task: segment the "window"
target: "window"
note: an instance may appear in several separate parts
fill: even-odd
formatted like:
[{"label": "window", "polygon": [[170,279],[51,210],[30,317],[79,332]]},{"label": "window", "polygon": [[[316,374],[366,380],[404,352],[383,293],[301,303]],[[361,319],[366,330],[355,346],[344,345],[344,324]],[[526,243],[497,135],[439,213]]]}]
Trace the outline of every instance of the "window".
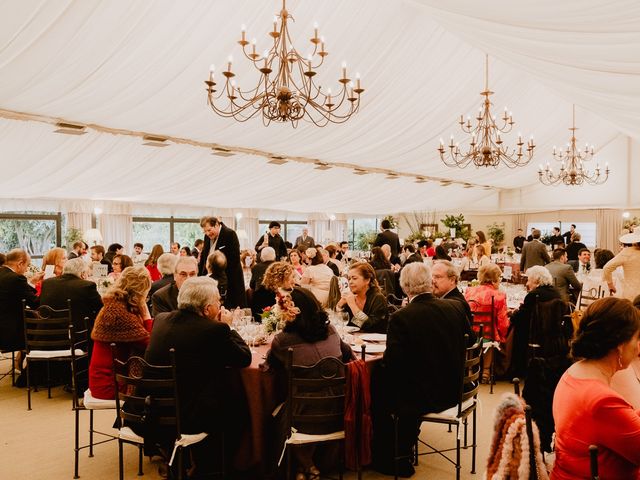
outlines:
[{"label": "window", "polygon": [[162,245],[165,252],[169,251],[170,243],[177,242],[182,246],[186,245],[192,248],[196,239],[203,238],[202,230],[198,219],[190,219],[169,217],[165,218],[141,217],[134,217],[132,222],[133,228],[133,241],[143,243],[145,251],[150,252],[154,244],[158,244]]},{"label": "window", "polygon": [[[297,237],[301,235],[303,228],[307,227],[307,222],[301,221],[275,220],[280,223],[281,227],[280,234],[284,240],[293,243]],[[271,220],[259,220],[259,233],[261,236],[268,231],[268,226]]]},{"label": "window", "polygon": [[173,241],[179,243],[182,247],[186,246],[193,248],[196,239],[203,239],[203,233],[199,223],[190,220],[188,221],[180,221],[174,223],[174,230]]},{"label": "window", "polygon": [[138,221],[134,220],[132,224],[133,226],[133,241],[136,242],[143,243],[145,252],[150,252],[152,248],[155,244],[159,244],[163,246],[164,251],[169,251],[170,237],[170,227],[169,222],[155,221]]},{"label": "window", "polygon": [[347,222],[347,238],[349,242],[349,248],[353,250],[367,251],[370,250],[372,244],[379,230],[379,222],[377,218],[362,218],[360,219],[352,219]]},{"label": "window", "polygon": [[0,217],[0,251],[5,252],[15,248],[21,248],[27,251],[32,258],[40,258],[50,249],[61,245],[62,237],[62,214],[2,213]]},{"label": "window", "polygon": [[553,227],[561,227],[561,235],[569,231],[572,223],[576,225],[576,231],[581,234],[581,242],[590,247],[596,246],[596,222],[579,222],[563,221],[561,222],[539,222],[529,223],[524,236],[528,236],[534,227],[540,230],[543,238],[548,235],[553,235]]}]

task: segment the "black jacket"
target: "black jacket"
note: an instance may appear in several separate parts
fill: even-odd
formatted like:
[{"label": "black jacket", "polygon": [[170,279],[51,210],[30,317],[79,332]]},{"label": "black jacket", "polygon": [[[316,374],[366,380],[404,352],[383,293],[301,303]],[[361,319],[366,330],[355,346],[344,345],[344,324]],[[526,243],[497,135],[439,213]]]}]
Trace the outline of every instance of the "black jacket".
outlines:
[{"label": "black jacket", "polygon": [[71,309],[74,325],[82,325],[81,321],[86,317],[89,319],[87,326],[91,329],[96,316],[99,311],[102,307],[102,301],[94,282],[82,279],[72,274],[64,274],[58,277],[54,277],[43,281],[40,298],[41,305],[47,305],[55,309],[67,309],[67,299],[71,299]]},{"label": "black jacket", "polygon": [[159,314],[165,312],[170,312],[178,309],[178,304],[177,299],[179,291],[174,281],[170,284],[163,287],[154,293],[151,298],[152,304],[152,315],[154,318]]},{"label": "black jacket", "polygon": [[380,247],[385,244],[389,245],[391,249],[391,257],[398,257],[401,250],[401,246],[400,244],[398,235],[394,232],[390,230],[385,230],[378,234],[374,242],[373,247],[377,246]]},{"label": "black jacket", "polygon": [[[276,261],[280,261],[281,257],[287,257],[287,249],[283,239],[278,233],[274,236],[267,232],[268,238],[268,246],[272,247],[276,254]],[[255,246],[255,249],[257,253],[258,261],[260,260],[261,249],[259,249],[263,244],[263,236],[258,241]]]},{"label": "black jacket", "polygon": [[[470,306],[464,296],[456,286],[450,291],[441,298],[448,300],[459,301],[462,306],[469,321],[470,327],[473,323],[473,318]],[[473,344],[475,340],[475,336],[470,336],[469,345]]]},{"label": "black jacket", "polygon": [[24,326],[22,310],[22,299],[25,299],[28,306],[34,308],[39,307],[39,299],[36,295],[36,290],[29,285],[25,276],[16,273],[8,267],[4,266],[0,268],[0,350],[12,351],[24,349]]}]

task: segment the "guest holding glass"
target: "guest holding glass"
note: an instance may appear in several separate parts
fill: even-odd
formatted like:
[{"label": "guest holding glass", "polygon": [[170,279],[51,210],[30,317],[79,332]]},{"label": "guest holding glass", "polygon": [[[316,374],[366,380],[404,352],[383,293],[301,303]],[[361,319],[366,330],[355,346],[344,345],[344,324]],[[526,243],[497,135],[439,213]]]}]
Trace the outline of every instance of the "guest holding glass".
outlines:
[{"label": "guest holding glass", "polygon": [[343,310],[349,314],[349,324],[357,326],[364,332],[386,333],[388,322],[388,311],[386,298],[382,293],[378,284],[375,273],[371,265],[364,262],[352,264],[348,272],[349,292],[344,293],[336,306],[337,310]]},{"label": "guest holding glass", "polygon": [[[493,298],[493,319],[494,323],[492,340],[501,343],[505,343],[509,323],[507,315],[507,302],[506,293],[499,290],[500,281],[502,273],[499,267],[495,264],[490,263],[487,265],[481,266],[478,271],[479,286],[469,287],[465,292],[465,297],[471,308],[472,312],[490,312]],[[483,368],[482,383],[488,383],[490,374],[489,368],[492,362],[493,348],[490,348],[483,356]],[[475,248],[483,248],[480,244]]]},{"label": "guest holding glass", "polygon": [[571,355],[579,360],[564,373],[555,390],[553,402],[553,415],[555,422],[555,465],[551,473],[551,480],[565,480],[590,477],[589,445],[598,445],[598,469],[602,479],[638,479],[640,474],[640,416],[629,403],[611,388],[611,381],[615,373],[628,367],[640,355],[640,313],[629,300],[609,297],[594,301],[587,309],[581,320],[571,346]]},{"label": "guest holding glass", "polygon": [[141,266],[127,267],[113,286],[111,286],[103,298],[103,306],[96,318],[91,336],[94,342],[93,351],[89,368],[89,388],[93,397],[108,400],[114,398],[115,394],[114,387],[112,354],[110,344],[116,343],[116,354],[118,359],[125,361],[132,355],[143,355],[149,342],[152,320],[146,302],[147,295],[151,286],[151,280],[148,270]]},{"label": "guest holding glass", "polygon": [[[285,325],[283,331],[275,336],[265,362],[266,368],[275,372],[279,387],[277,391],[280,400],[285,401],[287,391],[285,366],[289,348],[293,348],[293,364],[297,366],[312,366],[322,359],[328,357],[334,357],[346,363],[354,357],[351,348],[341,340],[335,328],[330,324],[326,313],[313,295],[303,288],[293,288],[289,297],[290,301],[285,304],[282,313]],[[297,480],[320,478],[320,473],[315,465],[314,455],[317,449],[316,444],[292,445],[292,452],[297,464]],[[305,428],[303,433],[314,434],[330,433],[342,427],[325,423],[314,423]],[[285,278],[289,266],[284,267],[278,262],[271,265],[265,279],[270,287],[278,269],[277,277]],[[277,445],[282,445],[286,436],[285,422],[288,405],[284,404],[276,418],[280,427],[280,441]],[[291,279],[292,269],[288,278]]]}]

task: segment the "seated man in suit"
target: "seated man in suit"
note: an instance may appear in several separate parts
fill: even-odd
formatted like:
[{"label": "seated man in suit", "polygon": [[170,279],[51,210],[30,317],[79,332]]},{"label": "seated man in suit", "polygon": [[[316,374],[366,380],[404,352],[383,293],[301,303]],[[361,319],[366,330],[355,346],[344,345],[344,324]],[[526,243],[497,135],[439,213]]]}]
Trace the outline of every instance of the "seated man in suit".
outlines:
[{"label": "seated man in suit", "polygon": [[586,275],[590,272],[591,268],[590,262],[591,258],[591,251],[585,247],[578,250],[578,259],[574,261],[568,262],[572,265],[574,272],[580,275]]},{"label": "seated man in suit", "polygon": [[573,287],[573,293],[576,298],[581,290],[582,286],[571,267],[567,262],[567,256],[566,249],[562,248],[556,248],[553,252],[553,261],[545,266],[547,267],[553,278],[555,286],[559,292],[562,299],[566,302],[571,301],[575,302],[575,298],[570,297],[569,287]]},{"label": "seated man in suit", "polygon": [[208,277],[196,277],[183,280],[178,296],[178,311],[159,314],[155,319],[150,341],[145,357],[149,363],[159,365],[169,364],[169,350],[174,347],[178,376],[177,381],[183,432],[188,434],[206,432],[210,435],[204,440],[191,447],[197,478],[209,478],[208,474],[218,469],[216,462],[215,433],[224,432],[225,452],[227,471],[239,442],[242,421],[247,412],[246,402],[241,393],[230,385],[231,368],[244,368],[251,364],[252,356],[250,350],[236,331],[230,329],[232,314],[220,308],[220,299],[214,280]]},{"label": "seated man in suit", "polygon": [[[445,260],[439,260],[434,262],[432,269],[433,289],[433,293],[436,297],[449,300],[461,302],[471,327],[473,322],[473,318],[470,306],[463,295],[457,287],[457,283],[459,279],[459,274],[457,269],[451,261]],[[473,338],[470,338],[471,345],[473,342]]]},{"label": "seated man in suit", "polygon": [[[22,309],[22,299],[26,300],[27,307],[35,308],[39,307],[39,299],[36,295],[36,289],[29,284],[25,275],[30,265],[31,259],[28,253],[21,249],[13,249],[7,253],[4,265],[0,267],[0,350],[7,351],[19,351],[25,349],[24,327]],[[31,283],[36,283],[44,277],[44,271],[31,277]],[[21,370],[23,356],[19,355],[16,358],[16,367]]]},{"label": "seated man in suit", "polygon": [[149,294],[149,301],[154,293],[165,286],[171,284],[174,280],[174,275],[175,267],[179,257],[169,252],[161,254],[157,261],[157,267],[163,277],[153,282]]},{"label": "seated man in suit", "polygon": [[152,314],[154,318],[159,313],[177,310],[178,306],[178,293],[183,283],[188,278],[197,276],[198,272],[198,266],[196,257],[188,256],[177,257],[174,270],[174,281],[156,291],[151,298],[152,300]]},{"label": "seated man in suit", "polygon": [[[401,287],[409,298],[409,304],[391,316],[387,334],[387,346],[382,362],[372,374],[371,391],[372,395],[373,445],[372,455],[375,469],[384,474],[393,474],[394,434],[392,414],[398,415],[398,439],[399,455],[408,456],[416,440],[418,419],[423,414],[442,411],[455,405],[459,400],[462,365],[462,353],[465,348],[464,335],[472,333],[462,302],[438,299],[432,294],[432,277],[430,268],[426,263],[413,262],[402,269],[400,280]],[[402,476],[410,476],[415,472],[409,457],[399,461],[398,473]]]}]

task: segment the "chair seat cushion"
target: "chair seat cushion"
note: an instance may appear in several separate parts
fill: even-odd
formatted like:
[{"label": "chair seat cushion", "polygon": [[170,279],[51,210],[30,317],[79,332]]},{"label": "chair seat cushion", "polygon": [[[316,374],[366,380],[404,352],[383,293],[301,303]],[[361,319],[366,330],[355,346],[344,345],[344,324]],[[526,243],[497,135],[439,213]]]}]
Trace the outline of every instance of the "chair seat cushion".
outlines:
[{"label": "chair seat cushion", "polygon": [[144,438],[138,435],[129,427],[125,426],[119,430],[119,439],[142,444],[144,444]]},{"label": "chair seat cushion", "polygon": [[92,396],[90,389],[86,389],[84,393],[83,398],[83,404],[85,408],[90,410],[97,409],[116,409],[116,404],[115,399],[109,400],[99,399]]},{"label": "chair seat cushion", "polygon": [[[432,413],[427,414],[422,416],[422,420],[426,421],[438,419],[439,420],[450,420],[455,422],[457,420],[458,408],[458,403],[448,409],[440,412]],[[468,398],[462,405],[462,411],[463,411],[472,406],[476,402],[476,398]]]},{"label": "chair seat cushion", "polygon": [[308,434],[302,433],[297,431],[292,433],[291,437],[286,440],[286,443],[291,444],[301,444],[322,442],[343,439],[345,438],[345,434],[344,430],[325,434]]},{"label": "chair seat cushion", "polygon": [[[49,358],[66,357],[71,357],[71,350],[32,350],[27,354],[27,358],[40,358],[45,359]],[[85,354],[84,350],[79,349],[75,349],[75,355],[80,356]]]},{"label": "chair seat cushion", "polygon": [[175,441],[174,448],[168,465],[172,466],[174,458],[178,448],[180,447],[184,448],[199,442],[206,438],[209,434],[205,432],[194,434],[181,434],[180,438]]}]

